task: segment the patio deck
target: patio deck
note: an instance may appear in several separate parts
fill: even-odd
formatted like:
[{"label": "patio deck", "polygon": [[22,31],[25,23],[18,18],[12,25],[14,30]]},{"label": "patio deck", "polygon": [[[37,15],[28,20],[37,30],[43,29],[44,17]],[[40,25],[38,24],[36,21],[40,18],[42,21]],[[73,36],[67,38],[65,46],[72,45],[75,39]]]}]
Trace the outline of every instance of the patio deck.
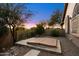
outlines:
[{"label": "patio deck", "polygon": [[55,47],[56,49],[57,45],[57,40],[55,39],[44,37],[45,38],[41,37],[43,38],[30,38],[28,42],[27,40],[27,44],[34,45],[41,45],[51,47]]},{"label": "patio deck", "polygon": [[[22,40],[18,42],[15,43],[17,44],[24,45],[29,47],[41,50],[52,52],[60,54],[62,53],[61,48],[60,41],[53,38],[43,37],[39,37],[41,38],[29,38],[31,39]],[[31,43],[35,43],[36,44],[31,44]],[[27,43],[30,42],[30,44]],[[47,41],[44,41],[45,40]],[[39,43],[40,43],[40,44],[39,45]]]}]

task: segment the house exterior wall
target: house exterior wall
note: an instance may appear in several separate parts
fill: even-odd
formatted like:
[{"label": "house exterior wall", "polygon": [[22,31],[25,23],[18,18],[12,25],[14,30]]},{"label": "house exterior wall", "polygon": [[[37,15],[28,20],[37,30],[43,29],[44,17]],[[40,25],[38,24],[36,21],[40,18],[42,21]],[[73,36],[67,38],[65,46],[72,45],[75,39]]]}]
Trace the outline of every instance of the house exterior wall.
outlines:
[{"label": "house exterior wall", "polygon": [[[67,36],[68,39],[71,40],[76,46],[79,47],[79,13],[78,13],[79,11],[78,11],[79,10],[78,8],[75,8],[79,6],[79,4],[76,4],[76,3],[69,3],[66,11],[65,19],[64,19],[65,32],[67,33],[69,31],[71,32]],[[68,21],[68,17],[67,16],[69,16],[70,18],[69,18],[69,21]],[[68,22],[69,22],[69,25],[68,25]],[[69,30],[68,30],[68,27],[69,27]],[[75,16],[72,16],[75,15]],[[76,6],[76,5],[78,5]],[[78,11],[78,12],[77,11]]]},{"label": "house exterior wall", "polygon": [[67,8],[66,15],[67,16],[68,14],[71,18],[72,17],[74,8],[76,3],[69,3]]},{"label": "house exterior wall", "polygon": [[[65,22],[64,26],[65,24],[65,31],[67,34],[69,30],[70,33],[74,33],[79,34],[79,12],[78,14],[79,10],[78,12],[79,8],[78,10],[79,4],[74,3],[70,3],[70,5],[69,3],[67,9],[65,19],[64,24]],[[76,8],[75,9],[75,7],[76,7]],[[76,16],[73,16],[74,15]],[[69,17],[68,18],[68,16],[69,16]]]},{"label": "house exterior wall", "polygon": [[74,33],[78,34],[79,32],[79,15],[78,15],[74,17],[73,16],[71,23],[72,21],[72,33]]},{"label": "house exterior wall", "polygon": [[68,18],[69,15],[69,18],[72,18],[73,14],[73,10],[74,10],[75,3],[69,3],[67,9],[64,21],[65,32],[67,33],[69,30],[71,32],[73,30],[70,28],[69,29],[68,31],[68,20],[70,21],[69,25],[70,23],[70,27],[71,27],[72,27],[71,24],[71,20],[69,19]]}]

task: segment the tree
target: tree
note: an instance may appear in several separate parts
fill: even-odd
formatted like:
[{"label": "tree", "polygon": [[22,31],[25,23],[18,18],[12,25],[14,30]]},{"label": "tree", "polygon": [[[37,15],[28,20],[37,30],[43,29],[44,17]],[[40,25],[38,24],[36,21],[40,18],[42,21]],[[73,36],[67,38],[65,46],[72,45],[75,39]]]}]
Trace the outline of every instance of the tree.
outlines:
[{"label": "tree", "polygon": [[44,33],[45,31],[45,30],[42,24],[37,24],[36,33],[36,34],[40,35]]},{"label": "tree", "polygon": [[61,10],[55,10],[52,15],[50,20],[48,24],[50,26],[52,26],[57,23],[60,24],[61,22],[62,14]]},{"label": "tree", "polygon": [[9,26],[10,31],[12,35],[14,43],[15,43],[16,39],[15,38],[15,31],[16,27],[22,23],[24,22],[22,21],[27,21],[24,19],[26,19],[32,15],[29,11],[28,13],[28,11],[25,4],[15,3],[1,3],[0,6],[0,18],[2,18],[4,20],[5,24],[5,25]]},{"label": "tree", "polygon": [[41,21],[39,24],[44,27],[46,26],[46,22],[45,21]]}]

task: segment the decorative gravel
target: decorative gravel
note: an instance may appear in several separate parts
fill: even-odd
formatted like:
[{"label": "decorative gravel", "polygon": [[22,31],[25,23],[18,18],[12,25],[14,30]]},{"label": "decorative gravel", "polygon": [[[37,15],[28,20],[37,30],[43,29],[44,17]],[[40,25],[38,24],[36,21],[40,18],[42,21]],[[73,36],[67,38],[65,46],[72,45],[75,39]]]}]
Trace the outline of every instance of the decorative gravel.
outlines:
[{"label": "decorative gravel", "polygon": [[14,46],[10,49],[4,53],[0,54],[2,56],[9,56],[7,55],[14,56],[22,56],[26,54],[27,52],[31,50],[32,49],[26,46],[20,45],[16,45]]}]

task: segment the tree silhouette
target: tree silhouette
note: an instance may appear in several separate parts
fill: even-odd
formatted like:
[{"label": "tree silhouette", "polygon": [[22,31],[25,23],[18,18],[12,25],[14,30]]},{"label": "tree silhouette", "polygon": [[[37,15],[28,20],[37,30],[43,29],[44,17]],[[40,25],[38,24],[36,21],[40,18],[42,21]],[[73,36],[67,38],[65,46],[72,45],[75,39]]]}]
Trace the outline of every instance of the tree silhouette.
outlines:
[{"label": "tree silhouette", "polygon": [[57,23],[60,24],[61,22],[62,14],[61,10],[58,9],[54,11],[49,22],[49,26],[52,26]]},{"label": "tree silhouette", "polygon": [[15,38],[15,28],[25,21],[27,21],[24,19],[26,19],[32,15],[28,10],[25,4],[19,3],[1,3],[0,6],[0,19],[1,17],[4,22],[3,23],[8,26],[9,26],[10,31],[12,35],[14,43],[15,43],[16,39]]}]

